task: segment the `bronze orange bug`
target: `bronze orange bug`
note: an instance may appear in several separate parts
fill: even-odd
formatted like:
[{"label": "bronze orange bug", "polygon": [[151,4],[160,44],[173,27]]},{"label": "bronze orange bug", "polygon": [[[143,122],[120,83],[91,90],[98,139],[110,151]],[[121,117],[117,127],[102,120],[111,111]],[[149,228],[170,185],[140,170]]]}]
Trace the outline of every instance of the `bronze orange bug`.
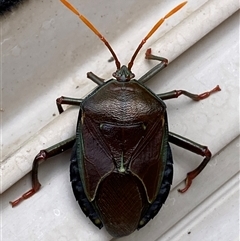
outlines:
[{"label": "bronze orange bug", "polygon": [[160,63],[137,80],[131,70],[137,55],[144,44],[166,19],[183,7],[188,2],[183,2],[173,9],[164,17],[160,19],[141,42],[132,57],[128,65],[121,65],[115,53],[107,41],[89,21],[82,15],[67,0],[60,0],[64,4],[84,22],[104,43],[111,53],[116,65],[117,70],[113,73],[113,78],[106,82],[91,72],[87,76],[99,86],[84,99],[79,99],[63,97],[57,99],[57,105],[59,112],[63,112],[62,104],[80,106],[76,134],[77,135],[52,147],[40,151],[33,162],[32,175],[32,188],[21,197],[13,202],[13,206],[36,193],[40,187],[38,179],[38,166],[40,161],[58,154],[65,150],[73,147],[70,169],[71,182],[74,194],[82,210],[99,229],[105,226],[108,232],[115,237],[125,236],[143,227],[158,213],[169,193],[173,176],[173,160],[169,142],[195,153],[204,157],[202,163],[194,170],[187,174],[186,185],[180,192],[185,192],[190,186],[194,178],[205,168],[211,157],[211,153],[208,148],[169,131],[168,124],[165,100],[184,95],[196,101],[207,98],[211,94],[220,90],[219,85],[207,92],[198,95],[182,90],[175,90],[167,93],[159,94],[154,93],[143,84],[167,66],[169,60],[151,54],[151,49],[146,50],[146,59],[161,61]]}]

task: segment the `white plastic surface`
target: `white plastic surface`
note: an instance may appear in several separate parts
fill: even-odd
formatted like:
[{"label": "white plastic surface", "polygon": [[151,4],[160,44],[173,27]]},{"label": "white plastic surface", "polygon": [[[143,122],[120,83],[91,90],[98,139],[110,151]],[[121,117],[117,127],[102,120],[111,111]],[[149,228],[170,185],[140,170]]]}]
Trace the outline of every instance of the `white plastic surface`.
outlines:
[{"label": "white plastic surface", "polygon": [[[166,204],[154,219],[146,227],[121,240],[231,240],[238,237],[238,222],[239,200],[237,181],[239,170],[239,126],[239,32],[238,14],[235,14],[174,61],[166,69],[147,84],[156,94],[175,89],[185,89],[191,92],[200,93],[209,90],[219,84],[223,90],[207,99],[197,103],[185,97],[167,101],[170,130],[208,146],[214,155],[213,160],[200,176],[195,180],[190,190],[184,196],[178,193],[176,188],[184,186],[182,182],[187,172],[195,168],[202,158],[173,146],[173,152],[175,163],[175,173],[173,187]],[[73,15],[58,2],[43,4],[37,1],[31,1],[26,9],[21,9],[3,21],[3,78],[3,134],[2,185],[3,191],[30,170],[32,161],[38,151],[72,135],[75,129],[77,110],[67,111],[59,117],[52,117],[57,111],[54,100],[61,95],[76,97],[84,97],[95,85],[86,79],[86,72],[91,71],[104,78],[109,78],[115,69],[114,63],[107,63],[110,55],[101,42]],[[2,199],[3,240],[112,240],[103,228],[100,232],[82,213],[74,199],[69,182],[69,151],[41,165],[39,177],[43,187],[37,194],[13,210],[8,203],[30,188],[30,175],[26,176],[4,193]],[[96,9],[91,8],[91,3],[81,3],[75,1],[74,4],[89,18],[111,43],[121,62],[125,64],[140,41],[156,21],[179,2],[173,0],[170,5],[165,1],[151,3],[147,1],[136,4],[136,0],[123,4],[122,1],[110,2],[102,1]],[[166,57],[172,60],[197,40],[194,36],[200,37],[207,33],[206,26],[217,26],[215,13],[220,23],[223,16],[231,15],[238,7],[238,1],[228,1],[227,8],[216,8],[225,1],[198,1],[200,5],[196,7],[191,0],[186,7],[173,16],[146,44],[136,61],[133,70],[138,78],[155,64],[144,60],[144,51],[151,46],[154,53]],[[162,38],[159,38],[175,24],[185,18],[183,22]],[[52,119],[55,119],[41,131],[37,132]],[[224,223],[225,231],[219,234],[219,230]],[[215,218],[228,214],[225,219]],[[197,18],[198,27],[192,23]],[[20,146],[25,150],[17,150]]]}]

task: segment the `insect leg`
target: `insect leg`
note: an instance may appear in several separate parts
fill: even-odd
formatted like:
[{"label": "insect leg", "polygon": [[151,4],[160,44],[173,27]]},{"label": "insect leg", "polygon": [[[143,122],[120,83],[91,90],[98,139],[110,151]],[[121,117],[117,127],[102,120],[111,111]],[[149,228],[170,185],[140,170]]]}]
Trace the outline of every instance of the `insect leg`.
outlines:
[{"label": "insect leg", "polygon": [[38,179],[38,165],[47,159],[57,155],[69,149],[74,145],[76,137],[74,136],[57,144],[50,147],[44,150],[42,150],[38,153],[33,162],[32,171],[32,188],[28,191],[25,193],[19,198],[9,203],[14,207],[20,203],[22,201],[30,197],[36,193],[40,188],[41,185]]},{"label": "insect leg", "polygon": [[188,173],[186,179],[185,178],[186,186],[182,189],[177,190],[182,193],[186,192],[191,185],[192,184],[192,180],[204,169],[211,158],[211,153],[208,148],[207,146],[204,146],[194,142],[188,139],[174,133],[170,132],[169,133],[169,142],[170,142],[176,145],[194,153],[200,155],[204,157],[203,161],[200,164],[197,168],[192,171]]},{"label": "insect leg", "polygon": [[82,99],[73,98],[69,97],[65,97],[63,96],[61,97],[56,99],[56,102],[58,110],[60,114],[64,111],[62,107],[62,104],[74,105],[75,106],[80,106],[80,104],[82,101]]},{"label": "insect leg", "polygon": [[99,85],[102,85],[104,83],[104,79],[103,79],[99,77],[93,73],[92,72],[88,72],[87,74],[87,78],[91,79],[92,81]]},{"label": "insect leg", "polygon": [[168,63],[168,60],[165,58],[157,56],[151,54],[151,48],[149,48],[146,52],[145,57],[146,59],[157,60],[162,62],[160,63],[154,67],[141,77],[138,81],[142,83],[144,83],[146,82],[154,76],[163,69],[167,67]]},{"label": "insect leg", "polygon": [[199,101],[209,97],[211,94],[221,90],[218,84],[216,87],[209,91],[199,94],[195,94],[188,92],[184,90],[176,90],[165,93],[160,94],[156,95],[163,100],[165,100],[174,98],[178,98],[180,95],[184,95],[190,98],[195,101]]}]

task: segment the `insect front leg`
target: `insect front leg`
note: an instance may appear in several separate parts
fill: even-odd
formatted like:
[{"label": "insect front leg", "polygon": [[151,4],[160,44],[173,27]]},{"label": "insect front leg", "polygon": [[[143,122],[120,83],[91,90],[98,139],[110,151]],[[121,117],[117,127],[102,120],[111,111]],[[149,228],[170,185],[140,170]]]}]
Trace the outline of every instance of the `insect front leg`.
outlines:
[{"label": "insect front leg", "polygon": [[33,195],[39,190],[41,185],[38,179],[38,167],[40,163],[46,160],[63,152],[69,149],[74,145],[76,137],[75,136],[71,138],[70,138],[48,148],[40,151],[35,158],[33,162],[32,171],[32,188],[28,191],[25,193],[19,198],[14,201],[10,202],[13,208],[14,207],[24,200],[27,199]]},{"label": "insect front leg", "polygon": [[144,83],[146,82],[162,70],[162,69],[166,68],[168,64],[168,60],[165,58],[157,56],[151,54],[151,48],[147,49],[145,56],[146,59],[155,60],[161,61],[161,63],[160,63],[154,67],[145,74],[139,79],[138,80],[139,82]]},{"label": "insect front leg", "polygon": [[186,138],[171,132],[169,132],[169,142],[170,142],[176,145],[194,153],[200,155],[204,157],[203,161],[200,164],[197,168],[192,171],[188,173],[186,179],[185,178],[186,186],[182,189],[177,190],[182,193],[186,192],[188,190],[192,183],[192,180],[204,169],[211,158],[211,153],[208,148],[207,146],[204,146],[194,142]]},{"label": "insect front leg", "polygon": [[98,85],[103,85],[105,80],[104,79],[99,77],[93,73],[92,72],[88,72],[87,74],[87,78],[91,79],[92,81]]},{"label": "insect front leg", "polygon": [[[68,97],[62,96],[56,99],[56,103],[59,113],[61,114],[64,110],[62,106],[64,104],[66,104],[76,106],[80,106],[81,103],[83,99]],[[100,85],[104,84],[104,79],[103,79],[99,77],[93,73],[92,72],[88,72],[87,75],[87,77],[97,84]]]}]

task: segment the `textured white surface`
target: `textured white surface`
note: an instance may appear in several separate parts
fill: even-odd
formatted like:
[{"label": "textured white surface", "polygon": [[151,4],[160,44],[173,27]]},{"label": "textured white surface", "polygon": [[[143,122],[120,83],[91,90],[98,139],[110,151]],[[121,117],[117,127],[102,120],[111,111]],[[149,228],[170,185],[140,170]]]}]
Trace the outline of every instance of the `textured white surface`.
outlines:
[{"label": "textured white surface", "polygon": [[[158,240],[231,240],[238,237],[238,225],[239,197],[236,181],[239,170],[239,139],[234,140],[239,134],[239,38],[238,33],[239,27],[238,16],[235,14],[178,58],[165,70],[147,84],[154,92],[159,93],[175,89],[184,89],[197,93],[208,90],[219,84],[223,90],[198,104],[184,97],[167,101],[169,120],[171,130],[203,144],[209,145],[214,157],[209,166],[194,182],[192,187],[184,196],[177,192],[178,185],[183,186],[182,182],[187,171],[193,169],[202,158],[175,147],[172,148],[175,162],[175,172],[173,188],[166,204],[154,220],[141,230],[122,240]],[[68,111],[53,121],[38,133],[36,133],[53,118],[52,114],[57,113],[54,100],[61,95],[81,97],[89,92],[94,86],[85,76],[86,72],[91,71],[107,79],[115,69],[113,63],[107,63],[110,55],[96,37],[72,15],[57,2],[45,4],[35,1],[29,3],[28,15],[18,12],[11,15],[11,19],[5,19],[3,23],[3,113],[3,140],[4,148],[2,168],[4,176],[3,185],[9,186],[30,170],[33,158],[40,149],[51,145],[74,133],[76,118],[76,111]],[[13,210],[7,202],[16,198],[30,187],[29,174],[2,195],[3,240],[110,240],[111,238],[104,229],[100,231],[83,215],[74,199],[70,186],[68,172],[70,151],[40,166],[40,178],[42,185],[40,192]],[[152,38],[139,56],[133,69],[137,78],[154,65],[144,60],[144,51],[151,46],[154,52],[172,60],[197,40],[193,40],[195,35],[200,37],[211,30],[205,31],[208,25],[215,27],[218,23],[213,14],[219,15],[219,23],[238,8],[238,1],[229,1],[225,8],[216,8],[225,1],[198,1],[200,5],[196,6],[190,0],[187,6],[176,14]],[[157,19],[180,1],[174,1],[170,5],[165,0],[150,7],[147,1],[136,5],[136,1],[129,1],[127,10],[121,3],[110,4],[102,0],[97,12],[85,4],[74,3],[93,22],[112,44],[120,59],[128,61],[135,47]],[[165,36],[159,39],[174,23],[190,16]],[[192,22],[197,19],[198,26],[194,28]],[[205,29],[200,36],[198,30]],[[191,13],[200,12],[194,17]],[[17,151],[20,146],[26,149]],[[227,218],[221,221],[222,214]],[[227,189],[232,190],[225,195]]]}]

